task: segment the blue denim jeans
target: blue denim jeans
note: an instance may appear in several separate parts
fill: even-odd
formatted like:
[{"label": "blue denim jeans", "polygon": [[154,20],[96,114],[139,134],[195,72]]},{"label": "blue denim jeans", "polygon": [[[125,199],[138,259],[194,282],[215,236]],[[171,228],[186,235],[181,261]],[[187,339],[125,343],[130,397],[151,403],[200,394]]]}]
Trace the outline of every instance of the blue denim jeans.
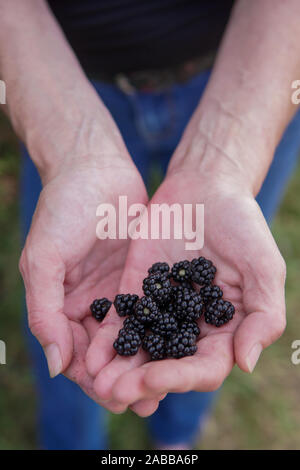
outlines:
[{"label": "blue denim jeans", "polygon": [[[120,130],[130,153],[147,184],[151,165],[155,164],[165,173],[170,158],[202,94],[209,77],[209,72],[205,72],[185,84],[174,86],[164,93],[139,93],[130,96],[125,94],[113,85],[101,83],[94,83],[95,88],[110,111]],[[26,326],[28,340],[35,373],[39,400],[39,433],[41,447],[48,449],[103,449],[107,447],[106,424],[106,412],[81,392],[77,385],[62,376],[50,379],[48,373],[47,364],[40,346]],[[182,394],[168,394],[152,417],[148,418],[147,422],[152,439],[163,444],[189,443],[194,439],[209,412],[217,394],[191,392]],[[298,113],[288,127],[277,149],[273,162],[257,199],[266,219],[270,222],[282,197],[287,182],[296,164],[300,145],[300,113]],[[21,186],[21,209],[24,236],[27,234],[41,187],[39,176],[24,147],[23,150]]]}]

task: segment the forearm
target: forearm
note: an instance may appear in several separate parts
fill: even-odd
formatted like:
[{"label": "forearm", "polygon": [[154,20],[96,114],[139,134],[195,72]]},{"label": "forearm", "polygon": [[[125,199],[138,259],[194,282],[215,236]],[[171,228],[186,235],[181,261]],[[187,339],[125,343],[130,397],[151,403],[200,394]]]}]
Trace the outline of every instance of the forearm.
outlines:
[{"label": "forearm", "polygon": [[235,7],[221,46],[213,72],[203,97],[187,129],[170,165],[170,172],[183,167],[203,173],[223,175],[238,182],[256,195],[263,181],[283,132],[297,108],[291,101],[291,83],[300,76],[300,25],[298,20],[300,13],[300,3],[296,0],[283,1],[277,0],[240,0]]},{"label": "forearm", "polygon": [[[0,0],[0,77],[5,81],[7,89],[7,111],[16,132],[28,147],[31,155],[42,176],[47,173],[55,174],[58,166],[77,155],[88,157],[94,154],[103,154],[124,155],[126,151],[122,140],[108,112],[84,74],[78,62],[44,0],[9,0]],[[113,134],[113,139],[109,138]]]}]

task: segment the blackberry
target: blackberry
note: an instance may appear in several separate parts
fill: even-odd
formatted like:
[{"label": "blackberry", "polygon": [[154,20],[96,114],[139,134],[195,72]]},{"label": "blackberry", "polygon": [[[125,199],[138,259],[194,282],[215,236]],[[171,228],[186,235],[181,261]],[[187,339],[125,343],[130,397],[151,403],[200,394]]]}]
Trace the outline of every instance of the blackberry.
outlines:
[{"label": "blackberry", "polygon": [[136,331],[140,336],[142,339],[145,335],[145,325],[140,322],[134,315],[131,315],[127,318],[126,318],[123,324],[123,328],[130,331]]},{"label": "blackberry", "polygon": [[218,299],[221,299],[223,295],[223,292],[218,285],[208,285],[203,287],[200,290],[200,294],[203,300],[206,304]]},{"label": "blackberry", "polygon": [[144,337],[142,348],[150,354],[151,360],[160,360],[165,358],[166,357],[165,352],[165,342],[163,338],[159,335],[153,333],[148,335]]},{"label": "blackberry", "polygon": [[167,313],[170,316],[175,317],[176,320],[178,320],[176,316],[176,307],[173,301],[167,304],[163,307],[163,313]]},{"label": "blackberry", "polygon": [[182,282],[178,285],[183,288],[187,288],[191,290],[195,290],[191,282],[189,281],[180,281]]},{"label": "blackberry", "polygon": [[176,286],[172,286],[171,297],[171,302],[167,305],[166,309],[167,308],[175,302],[179,294],[182,295],[182,293],[186,288],[188,291],[195,292],[195,290],[191,284],[185,281]]},{"label": "blackberry", "polygon": [[131,315],[133,313],[135,304],[139,298],[138,295],[132,294],[119,294],[115,296],[114,305],[117,312],[120,317],[127,316]]},{"label": "blackberry", "polygon": [[137,353],[142,341],[139,334],[134,330],[130,330],[123,328],[119,331],[118,337],[114,342],[113,346],[117,353],[122,356],[132,356]]},{"label": "blackberry", "polygon": [[174,281],[180,282],[184,281],[188,281],[191,279],[192,271],[190,262],[186,260],[185,260],[174,264],[171,270],[171,277],[172,275]]},{"label": "blackberry", "polygon": [[155,301],[150,296],[148,297],[144,296],[139,299],[135,305],[135,310],[134,314],[136,318],[140,323],[144,324],[148,324],[148,325],[152,323],[157,319],[159,312],[158,306],[157,305]]},{"label": "blackberry", "polygon": [[216,269],[212,262],[203,257],[200,257],[196,259],[193,259],[191,263],[192,271],[192,275],[191,277],[192,281],[200,285],[207,285],[211,283],[215,277]]},{"label": "blackberry", "polygon": [[185,288],[183,289],[178,289],[177,292],[176,298],[174,302],[175,312],[175,316],[180,320],[194,321],[201,317],[202,312],[203,314],[204,305],[202,301],[201,296],[195,291]]},{"label": "blackberry", "polygon": [[164,262],[156,262],[148,269],[148,273],[151,274],[158,272],[162,274],[166,274],[169,273],[170,269],[168,263]]},{"label": "blackberry", "polygon": [[194,355],[197,350],[196,341],[196,335],[188,329],[180,329],[179,332],[173,334],[170,339],[166,343],[166,356],[172,358],[176,358],[178,359],[186,356],[190,356]]},{"label": "blackberry", "polygon": [[158,335],[165,336],[165,337],[169,336],[176,331],[177,331],[178,327],[178,323],[174,316],[167,312],[164,312],[159,314],[156,320],[151,326],[151,331],[156,334]]},{"label": "blackberry", "polygon": [[196,338],[198,338],[200,334],[200,329],[195,321],[186,321],[181,324],[180,329],[182,331],[186,331],[191,334],[194,334]]},{"label": "blackberry", "polygon": [[228,322],[232,319],[235,312],[235,309],[231,302],[221,299],[212,301],[206,308],[205,317],[206,324],[207,323],[217,326],[215,327],[220,327]]},{"label": "blackberry", "polygon": [[112,302],[106,298],[103,298],[99,299],[95,299],[91,305],[90,304],[90,309],[93,317],[98,321],[101,322],[105,317],[111,306]]},{"label": "blackberry", "polygon": [[143,289],[145,296],[152,296],[154,300],[160,304],[165,304],[170,300],[172,291],[172,287],[167,275],[166,274],[162,274],[159,272],[151,274],[143,280]]}]

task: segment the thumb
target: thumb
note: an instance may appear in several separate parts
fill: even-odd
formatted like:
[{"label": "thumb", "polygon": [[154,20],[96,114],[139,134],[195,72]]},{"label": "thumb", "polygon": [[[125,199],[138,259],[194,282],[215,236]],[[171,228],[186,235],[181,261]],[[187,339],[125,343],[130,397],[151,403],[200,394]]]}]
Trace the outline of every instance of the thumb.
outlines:
[{"label": "thumb", "polygon": [[273,257],[272,263],[266,263],[263,269],[257,266],[257,271],[258,275],[253,279],[245,280],[248,287],[245,291],[244,296],[244,304],[248,314],[239,326],[234,336],[234,341],[235,359],[240,368],[246,372],[252,372],[263,349],[267,347],[279,338],[284,331],[286,325],[284,288],[285,278],[285,266],[283,261],[279,258]]},{"label": "thumb", "polygon": [[38,340],[43,348],[47,359],[50,376],[55,377],[66,369],[71,361],[73,353],[73,336],[71,326],[68,319],[63,313],[64,299],[64,286],[65,268],[63,263],[55,250],[49,248],[49,243],[48,241],[46,253],[44,247],[38,246],[31,247],[30,244],[26,244],[21,257],[19,266],[24,281],[26,293],[26,300],[28,312],[28,321],[30,329],[33,334]]}]

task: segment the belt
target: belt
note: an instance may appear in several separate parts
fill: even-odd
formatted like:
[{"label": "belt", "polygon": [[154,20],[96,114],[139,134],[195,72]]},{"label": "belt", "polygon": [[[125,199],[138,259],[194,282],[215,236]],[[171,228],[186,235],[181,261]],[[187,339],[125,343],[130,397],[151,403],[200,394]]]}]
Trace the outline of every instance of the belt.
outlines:
[{"label": "belt", "polygon": [[211,68],[214,61],[214,54],[211,54],[204,57],[192,59],[181,64],[175,66],[158,69],[141,70],[125,73],[109,74],[103,73],[97,74],[94,78],[101,81],[115,85],[125,93],[128,94],[133,94],[137,92],[159,92],[167,89],[176,84],[185,83],[200,73]]}]

